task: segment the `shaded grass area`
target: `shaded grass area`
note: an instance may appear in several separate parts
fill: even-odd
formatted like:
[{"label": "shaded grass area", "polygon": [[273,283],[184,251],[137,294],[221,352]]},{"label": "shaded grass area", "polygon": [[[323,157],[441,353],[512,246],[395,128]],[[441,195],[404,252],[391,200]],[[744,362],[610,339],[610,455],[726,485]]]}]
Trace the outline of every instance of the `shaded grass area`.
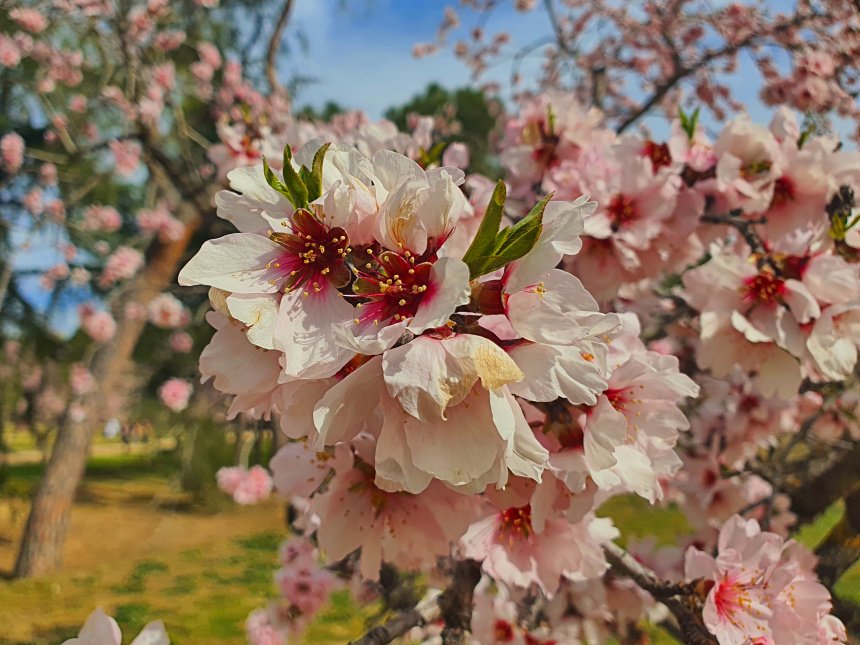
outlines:
[{"label": "shaded grass area", "polygon": [[[273,574],[277,566],[277,547],[286,535],[283,507],[275,501],[252,507],[240,507],[231,503],[200,513],[178,486],[178,457],[173,453],[117,455],[89,460],[84,488],[75,506],[64,556],[64,571],[40,580],[0,581],[0,645],[54,645],[76,635],[88,614],[99,605],[118,620],[127,643],[150,620],[163,619],[174,645],[245,643],[244,624],[247,615],[276,596]],[[42,469],[39,464],[23,464],[8,468],[0,505],[0,570],[11,569],[20,532],[26,519],[27,499],[8,495],[8,485],[15,490],[33,490]],[[353,605],[347,593],[336,593],[329,607],[320,614],[311,627],[306,642],[327,645],[341,644],[364,632],[364,615]]]}]

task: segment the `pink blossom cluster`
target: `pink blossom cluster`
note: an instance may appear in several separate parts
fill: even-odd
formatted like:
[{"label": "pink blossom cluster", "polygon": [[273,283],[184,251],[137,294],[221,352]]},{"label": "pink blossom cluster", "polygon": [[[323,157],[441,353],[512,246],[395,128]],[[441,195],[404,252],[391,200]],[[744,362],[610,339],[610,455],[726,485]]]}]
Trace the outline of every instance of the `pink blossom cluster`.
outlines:
[{"label": "pink blossom cluster", "polygon": [[79,363],[72,365],[69,379],[70,385],[73,392],[76,396],[82,396],[93,391],[96,385],[95,379],[92,374],[86,366]]},{"label": "pink blossom cluster", "polygon": [[147,305],[148,316],[149,322],[157,327],[164,329],[175,329],[186,326],[190,320],[190,314],[186,307],[176,297],[169,293],[162,293],[153,298]]},{"label": "pink blossom cluster", "polygon": [[171,350],[178,353],[188,353],[192,351],[193,345],[193,339],[187,332],[181,331],[177,331],[170,335],[169,343]]},{"label": "pink blossom cluster", "polygon": [[27,31],[36,34],[42,32],[47,26],[47,20],[44,15],[36,9],[25,7],[19,7],[9,11],[9,17],[19,26]]},{"label": "pink blossom cluster", "polygon": [[156,235],[164,242],[175,241],[181,238],[185,231],[185,225],[171,214],[166,203],[161,202],[156,207],[149,209],[141,209],[136,215],[136,222],[139,229],[144,232]]},{"label": "pink blossom cluster", "polygon": [[100,275],[99,280],[99,285],[103,288],[107,288],[121,281],[127,280],[137,274],[144,264],[144,258],[141,252],[129,246],[124,245],[117,248],[107,259]]},{"label": "pink blossom cluster", "polygon": [[11,132],[0,137],[0,160],[4,169],[7,173],[14,174],[18,172],[23,164],[24,159],[25,145],[23,138],[15,132]]},{"label": "pink blossom cluster", "polygon": [[186,409],[193,391],[193,387],[190,382],[184,379],[174,377],[167,380],[158,388],[158,394],[159,398],[166,407],[172,411],[176,412],[180,412]]},{"label": "pink blossom cluster", "polygon": [[[320,519],[317,539],[327,556],[337,560],[361,545],[361,573],[375,579],[382,559],[407,568],[430,567],[455,544],[498,580],[519,588],[538,583],[550,596],[563,580],[601,578],[607,567],[600,545],[618,535],[610,523],[591,514],[596,491],[634,491],[653,499],[661,496],[659,478],[673,473],[681,463],[672,451],[679,430],[687,426],[676,405],[698,391],[694,383],[679,373],[677,359],[647,351],[636,338],[639,323],[603,313],[577,279],[556,267],[562,257],[579,251],[584,221],[596,207],[585,198],[547,204],[543,213],[543,228],[531,252],[470,283],[470,269],[462,258],[474,232],[474,210],[458,187],[463,172],[449,167],[425,170],[407,158],[384,150],[370,156],[342,144],[326,152],[322,193],[308,209],[296,209],[265,181],[260,166],[229,172],[232,190],[218,195],[219,214],[241,231],[207,243],[179,275],[181,284],[208,284],[215,311],[208,316],[218,332],[201,357],[201,371],[220,390],[236,396],[230,411],[262,416],[279,413],[285,433],[304,440],[285,446],[272,461],[276,487],[288,495],[312,498],[308,510]],[[547,407],[558,400],[576,410],[585,426],[578,439],[541,426]],[[547,544],[576,544],[561,558],[546,560]],[[296,162],[313,157],[315,147],[297,151]],[[347,516],[354,530],[339,530],[336,518]],[[254,364],[254,379],[248,380],[239,366]],[[641,413],[653,420],[653,425],[634,421]]]},{"label": "pink blossom cluster", "polygon": [[686,554],[685,573],[688,580],[703,578],[709,588],[703,614],[705,624],[721,645],[740,643],[752,638],[757,643],[787,644],[844,642],[847,637],[845,628],[839,620],[830,614],[831,606],[830,593],[817,580],[814,569],[815,557],[797,542],[785,540],[777,534],[763,531],[756,521],[735,516],[728,520],[720,532],[716,558],[708,553],[691,547]]},{"label": "pink blossom cluster", "polygon": [[81,327],[90,338],[97,343],[105,343],[115,336],[117,325],[113,317],[109,312],[96,310],[93,305],[82,305],[79,309],[79,316],[81,323]]},{"label": "pink blossom cluster", "polygon": [[286,643],[291,635],[298,635],[304,631],[312,619],[328,601],[332,591],[339,585],[334,573],[318,565],[319,554],[312,541],[305,537],[298,536],[285,541],[280,548],[280,567],[275,574],[275,581],[280,593],[280,599],[271,603],[267,608],[257,609],[249,615],[246,625],[249,642],[253,645],[267,645],[271,643]]},{"label": "pink blossom cluster", "polygon": [[273,488],[272,478],[268,471],[259,465],[255,465],[248,469],[237,467],[222,467],[217,473],[217,483],[220,490],[232,496],[235,502],[243,505],[256,504],[268,498]]},{"label": "pink blossom cluster", "polygon": [[113,155],[116,171],[120,176],[127,177],[131,176],[137,169],[140,165],[141,148],[138,142],[130,140],[117,140],[109,142],[109,147]]},{"label": "pink blossom cluster", "polygon": [[117,209],[112,206],[95,204],[85,208],[82,214],[81,228],[87,231],[96,232],[113,233],[119,230],[122,225],[122,218]]}]

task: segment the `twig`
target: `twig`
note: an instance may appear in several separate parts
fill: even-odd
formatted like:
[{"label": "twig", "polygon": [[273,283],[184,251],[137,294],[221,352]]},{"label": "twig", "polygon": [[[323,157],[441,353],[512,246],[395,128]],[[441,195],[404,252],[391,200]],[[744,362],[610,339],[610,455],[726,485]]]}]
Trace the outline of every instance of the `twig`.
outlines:
[{"label": "twig", "polygon": [[373,628],[358,640],[351,641],[349,645],[386,645],[395,639],[404,635],[413,628],[438,620],[441,616],[441,610],[439,602],[440,591],[434,590],[427,594],[417,606],[411,610],[398,614],[383,624]]},{"label": "twig", "polygon": [[679,624],[684,642],[690,645],[714,645],[718,642],[707,630],[702,622],[699,598],[695,589],[696,583],[680,584],[673,584],[660,580],[655,573],[643,565],[617,544],[608,541],[603,547],[609,562],[618,572],[629,577],[638,585],[661,601],[672,612]]},{"label": "twig", "polygon": [[748,220],[743,218],[741,209],[734,209],[727,215],[703,215],[700,219],[703,223],[722,224],[735,228],[742,236],[753,254],[757,256],[757,265],[760,270],[766,265],[770,267],[775,275],[779,276],[782,272],[780,268],[769,254],[764,243],[752,226],[765,223],[766,219]]},{"label": "twig", "polygon": [[285,0],[282,10],[268,44],[266,59],[266,74],[269,81],[272,92],[276,94],[285,94],[285,90],[277,78],[276,66],[278,53],[282,39],[283,33],[289,21],[289,16],[294,0]]}]

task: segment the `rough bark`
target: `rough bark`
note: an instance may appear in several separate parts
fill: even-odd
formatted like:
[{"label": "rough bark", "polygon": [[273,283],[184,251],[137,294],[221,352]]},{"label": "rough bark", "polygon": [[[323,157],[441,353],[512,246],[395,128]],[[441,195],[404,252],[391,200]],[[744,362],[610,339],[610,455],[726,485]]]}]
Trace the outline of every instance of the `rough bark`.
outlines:
[{"label": "rough bark", "polygon": [[[90,444],[101,419],[94,419],[84,423],[75,423],[67,415],[61,422],[51,456],[35,496],[21,542],[14,573],[16,577],[33,577],[46,574],[57,569],[62,562],[62,551],[76,491],[83,476]],[[184,235],[178,240],[166,243],[156,240],[150,248],[144,269],[131,284],[126,300],[131,298],[144,305],[161,292],[171,283],[192,237],[200,222],[199,217],[187,223]],[[145,320],[136,320],[120,317],[115,337],[95,358],[92,371],[99,385],[98,395],[101,404],[117,395],[130,365],[133,352],[145,325]]]}]

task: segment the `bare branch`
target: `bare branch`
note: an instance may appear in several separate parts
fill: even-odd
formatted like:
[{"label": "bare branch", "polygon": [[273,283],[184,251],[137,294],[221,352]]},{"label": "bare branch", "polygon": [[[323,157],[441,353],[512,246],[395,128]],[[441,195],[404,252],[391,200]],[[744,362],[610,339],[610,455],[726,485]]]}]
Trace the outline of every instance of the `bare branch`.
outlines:
[{"label": "bare branch", "polygon": [[695,582],[677,585],[660,580],[655,573],[643,565],[617,544],[610,542],[603,545],[608,560],[617,572],[630,578],[642,588],[652,594],[668,608],[678,621],[685,643],[692,645],[714,645],[718,642],[705,628],[701,618],[701,610]]},{"label": "bare branch", "polygon": [[285,94],[286,90],[278,80],[276,66],[278,53],[283,36],[283,33],[289,21],[289,15],[291,11],[294,0],[285,0],[284,4],[273,32],[268,45],[266,57],[266,73],[272,92],[276,94]]},{"label": "bare branch", "polygon": [[404,635],[413,628],[438,620],[441,616],[441,609],[439,603],[440,592],[434,590],[427,594],[423,600],[412,610],[398,614],[383,624],[373,628],[358,640],[352,642],[348,645],[386,645],[392,641]]},{"label": "bare branch", "polygon": [[765,244],[753,227],[758,224],[762,224],[767,221],[763,219],[751,220],[742,218],[743,212],[739,209],[731,211],[728,215],[703,215],[700,220],[705,223],[728,225],[736,229],[744,239],[753,254],[757,256],[757,265],[759,269],[769,266],[776,276],[782,275],[782,271],[767,251]]}]

